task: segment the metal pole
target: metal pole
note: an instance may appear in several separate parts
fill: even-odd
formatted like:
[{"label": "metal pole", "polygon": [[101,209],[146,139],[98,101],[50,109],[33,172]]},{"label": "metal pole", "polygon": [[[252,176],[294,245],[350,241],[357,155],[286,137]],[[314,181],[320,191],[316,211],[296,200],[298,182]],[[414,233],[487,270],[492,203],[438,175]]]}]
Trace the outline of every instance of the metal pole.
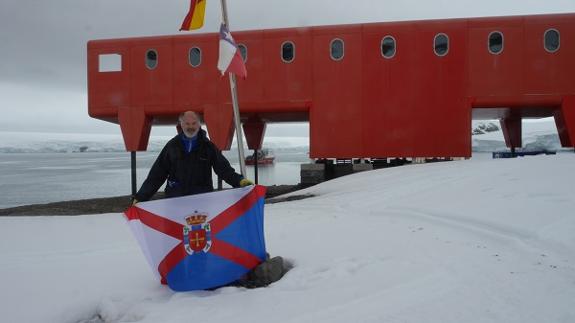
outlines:
[{"label": "metal pole", "polygon": [[229,73],[230,85],[231,89],[233,106],[235,123],[236,133],[236,138],[238,146],[238,154],[240,166],[241,174],[246,178],[246,173],[245,160],[243,146],[243,134],[240,117],[236,85],[236,79],[234,74]]},{"label": "metal pole", "polygon": [[132,197],[134,197],[135,196],[137,192],[136,173],[136,153],[135,151],[131,151],[131,179],[132,193]]},{"label": "metal pole", "polygon": [[221,0],[222,16],[222,17],[224,23],[228,28],[229,31],[229,24],[227,12],[227,5],[226,0]]},{"label": "metal pole", "polygon": [[256,185],[259,184],[258,181],[258,163],[259,165],[258,156],[258,151],[256,148],[254,151],[254,171],[255,183]]},{"label": "metal pole", "polygon": [[[238,99],[237,92],[236,79],[234,74],[229,73],[230,86],[232,98],[234,117],[236,134],[236,138],[238,146],[238,154],[241,174],[245,179],[246,175],[245,160],[243,148],[243,135],[240,118]],[[226,0],[221,0],[222,14],[223,21],[227,28],[230,29],[227,12]]]}]

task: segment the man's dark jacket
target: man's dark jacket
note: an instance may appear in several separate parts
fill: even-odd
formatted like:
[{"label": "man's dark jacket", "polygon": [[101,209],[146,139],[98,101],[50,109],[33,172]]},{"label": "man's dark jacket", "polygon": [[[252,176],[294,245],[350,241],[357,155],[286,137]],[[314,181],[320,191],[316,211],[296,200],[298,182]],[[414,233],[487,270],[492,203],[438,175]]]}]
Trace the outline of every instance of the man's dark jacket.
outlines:
[{"label": "man's dark jacket", "polygon": [[155,194],[164,182],[168,180],[165,191],[166,197],[176,197],[213,191],[213,185],[211,168],[213,168],[216,174],[233,187],[239,187],[239,182],[243,177],[235,172],[228,161],[221,152],[206,136],[206,132],[200,129],[197,135],[197,146],[188,153],[185,150],[180,134],[171,139],[162,150],[152,167],[147,178],[134,198],[140,201],[147,201]]}]

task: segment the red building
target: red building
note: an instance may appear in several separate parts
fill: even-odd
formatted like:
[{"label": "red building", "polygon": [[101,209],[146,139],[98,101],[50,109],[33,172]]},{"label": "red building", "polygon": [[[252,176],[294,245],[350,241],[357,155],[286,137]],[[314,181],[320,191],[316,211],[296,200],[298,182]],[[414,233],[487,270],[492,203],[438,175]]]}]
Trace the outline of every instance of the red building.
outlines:
[{"label": "red building", "polygon": [[[310,121],[310,158],[424,157],[469,157],[471,153],[471,119],[500,119],[508,147],[521,147],[521,118],[555,117],[562,146],[575,147],[575,14],[435,20],[296,28],[235,32],[234,37],[244,51],[249,78],[237,81],[240,110],[250,148],[259,148],[267,122]],[[89,41],[88,46],[88,81],[89,113],[92,117],[120,124],[128,151],[146,150],[151,124],[175,124],[178,113],[194,109],[203,115],[210,137],[222,149],[229,149],[234,131],[229,83],[216,68],[218,53],[218,34],[210,33],[172,36]],[[99,63],[110,57],[116,58],[118,67],[109,71]]]}]

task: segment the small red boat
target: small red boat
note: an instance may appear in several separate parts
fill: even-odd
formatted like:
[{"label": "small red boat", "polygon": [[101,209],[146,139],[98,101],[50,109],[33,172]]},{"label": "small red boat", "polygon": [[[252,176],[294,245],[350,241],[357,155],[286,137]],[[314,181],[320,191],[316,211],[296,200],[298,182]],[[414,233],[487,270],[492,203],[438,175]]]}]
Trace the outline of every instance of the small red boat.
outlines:
[{"label": "small red boat", "polygon": [[[257,156],[257,161],[258,165],[269,165],[274,163],[275,157],[268,149],[263,149],[258,151]],[[245,158],[245,164],[248,165],[255,165],[255,160],[254,155],[250,155]]]}]

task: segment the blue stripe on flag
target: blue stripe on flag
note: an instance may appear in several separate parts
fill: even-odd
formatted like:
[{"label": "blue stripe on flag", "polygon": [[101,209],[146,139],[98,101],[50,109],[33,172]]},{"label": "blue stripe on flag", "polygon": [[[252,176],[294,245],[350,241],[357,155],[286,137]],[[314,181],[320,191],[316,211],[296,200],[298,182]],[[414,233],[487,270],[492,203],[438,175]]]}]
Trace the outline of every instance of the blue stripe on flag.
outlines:
[{"label": "blue stripe on flag", "polygon": [[[217,239],[223,240],[252,254],[264,262],[266,253],[264,234],[264,220],[263,216],[264,198],[260,198],[254,205],[254,206],[219,233],[215,235]],[[238,232],[242,232],[244,234],[238,234]]]},{"label": "blue stripe on flag", "polygon": [[223,286],[235,281],[248,272],[246,268],[213,254],[201,252],[188,256],[172,269],[167,276],[167,281],[170,288],[175,291],[179,291],[200,290]]}]

